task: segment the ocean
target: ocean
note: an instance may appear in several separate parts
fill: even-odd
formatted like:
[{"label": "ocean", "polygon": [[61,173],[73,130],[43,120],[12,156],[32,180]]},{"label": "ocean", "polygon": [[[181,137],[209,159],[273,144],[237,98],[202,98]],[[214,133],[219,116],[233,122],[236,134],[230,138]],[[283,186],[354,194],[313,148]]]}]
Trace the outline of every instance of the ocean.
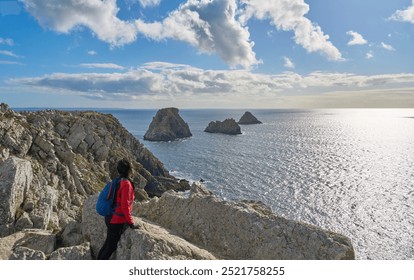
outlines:
[{"label": "ocean", "polygon": [[414,259],[414,109],[341,109],[319,110],[249,110],[264,124],[256,125],[242,125],[242,134],[236,136],[204,133],[205,129],[210,121],[232,118],[239,120],[246,110],[180,110],[181,117],[188,123],[193,137],[167,143],[144,141],[143,137],[157,110],[100,110],[105,113],[112,113],[142,143],[163,162],[172,175],[192,181],[202,180],[211,191],[224,200],[258,200],[271,207],[274,212],[283,217],[311,224],[346,235],[351,239],[358,259],[395,260]]}]

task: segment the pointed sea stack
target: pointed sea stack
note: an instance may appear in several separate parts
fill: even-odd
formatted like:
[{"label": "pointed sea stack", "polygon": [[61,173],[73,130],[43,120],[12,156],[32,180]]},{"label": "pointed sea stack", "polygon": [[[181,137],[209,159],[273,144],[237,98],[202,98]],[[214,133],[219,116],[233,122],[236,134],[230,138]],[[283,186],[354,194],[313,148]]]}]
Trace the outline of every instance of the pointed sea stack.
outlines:
[{"label": "pointed sea stack", "polygon": [[165,108],[159,110],[156,115],[153,119],[145,135],[144,136],[144,140],[153,141],[173,141],[182,138],[187,138],[192,136],[188,124],[180,117],[178,108]]},{"label": "pointed sea stack", "polygon": [[243,134],[241,133],[241,129],[240,127],[234,119],[227,119],[222,122],[218,121],[213,122],[210,122],[208,126],[204,131],[210,133],[219,133],[232,135]]},{"label": "pointed sea stack", "polygon": [[262,124],[262,122],[257,119],[251,112],[246,111],[239,121],[238,124],[246,125],[251,124]]}]

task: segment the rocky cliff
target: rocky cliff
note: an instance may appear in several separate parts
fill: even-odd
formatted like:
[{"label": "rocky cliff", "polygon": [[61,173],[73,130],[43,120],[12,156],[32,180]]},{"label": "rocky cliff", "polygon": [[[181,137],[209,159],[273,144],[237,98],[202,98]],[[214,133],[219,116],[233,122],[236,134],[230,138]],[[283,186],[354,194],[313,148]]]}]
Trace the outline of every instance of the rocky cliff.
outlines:
[{"label": "rocky cliff", "polygon": [[132,179],[137,187],[137,197],[145,198],[158,195],[169,189],[184,190],[189,188],[188,182],[178,180],[170,175],[161,162],[126,130],[113,116],[94,112],[67,112],[50,110],[46,111],[17,113],[9,109],[6,104],[1,104],[0,116],[0,238],[27,229],[45,230],[56,235],[57,247],[83,244],[81,232],[81,216],[83,204],[86,198],[98,192],[105,184],[107,180],[116,176],[115,164],[119,159],[124,157],[130,160],[136,172]]},{"label": "rocky cliff", "polygon": [[241,134],[241,129],[240,127],[234,119],[227,119],[223,121],[215,121],[210,122],[206,129],[203,131],[210,133],[219,133],[233,135]]},{"label": "rocky cliff", "polygon": [[251,112],[247,111],[246,111],[240,119],[238,123],[239,124],[245,125],[254,124],[262,124],[262,122],[257,119]]},{"label": "rocky cliff", "polygon": [[180,117],[178,108],[165,108],[158,111],[152,121],[147,131],[144,136],[144,140],[155,141],[173,141],[182,138],[187,138],[192,136],[188,124]]}]

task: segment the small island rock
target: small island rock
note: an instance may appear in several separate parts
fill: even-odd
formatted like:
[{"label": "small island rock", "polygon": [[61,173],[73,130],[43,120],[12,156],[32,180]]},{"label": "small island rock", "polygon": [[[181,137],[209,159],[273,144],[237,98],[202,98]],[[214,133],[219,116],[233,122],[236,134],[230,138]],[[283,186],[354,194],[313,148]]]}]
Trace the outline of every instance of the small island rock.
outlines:
[{"label": "small island rock", "polygon": [[218,121],[213,122],[213,121],[209,123],[208,127],[204,130],[205,132],[214,133],[219,133],[233,135],[241,134],[241,129],[240,127],[234,119],[227,119],[222,122]]},{"label": "small island rock", "polygon": [[247,111],[246,111],[242,117],[240,119],[238,123],[243,125],[252,124],[262,124],[262,122],[257,119],[251,112]]},{"label": "small island rock", "polygon": [[172,141],[176,140],[180,138],[186,138],[192,136],[188,124],[180,117],[178,108],[165,108],[158,111],[156,115],[153,119],[149,127],[149,128],[144,136],[144,140],[153,141]]}]

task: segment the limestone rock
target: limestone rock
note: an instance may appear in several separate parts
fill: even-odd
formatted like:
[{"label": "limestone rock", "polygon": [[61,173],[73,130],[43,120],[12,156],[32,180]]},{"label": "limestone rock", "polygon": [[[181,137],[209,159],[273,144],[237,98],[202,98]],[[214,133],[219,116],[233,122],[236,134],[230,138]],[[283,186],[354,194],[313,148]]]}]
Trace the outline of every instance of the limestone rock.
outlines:
[{"label": "limestone rock", "polygon": [[285,219],[271,212],[270,209],[257,202],[229,202],[223,201],[203,190],[193,187],[193,191],[188,198],[180,194],[169,191],[165,193],[158,199],[153,199],[146,203],[139,204],[134,213],[139,216],[147,219],[173,231],[190,242],[224,258],[233,259],[355,259],[355,254],[350,240],[344,236],[310,225]]},{"label": "limestone rock", "polygon": [[[189,243],[180,237],[165,229],[159,226],[141,219],[134,218],[134,222],[142,227],[138,230],[126,229],[120,240],[116,254],[116,259],[135,259],[139,260],[164,259],[216,259],[212,254]],[[104,218],[100,216],[96,213],[95,206],[98,196],[95,195],[88,198],[85,203],[83,210],[83,230],[84,238],[90,242],[93,255],[96,256],[105,240],[106,234],[106,227],[104,222]]]},{"label": "limestone rock", "polygon": [[20,205],[23,203],[25,195],[30,188],[33,176],[31,165],[29,161],[23,160],[15,157],[11,157],[3,163],[0,162],[0,226],[2,226],[13,223],[15,219],[16,213],[19,209]]},{"label": "limestone rock", "polygon": [[192,136],[188,124],[180,117],[178,108],[165,108],[158,111],[152,121],[147,131],[144,136],[144,140],[155,141],[173,141],[182,138],[187,138]]},{"label": "limestone rock", "polygon": [[15,247],[20,246],[29,248],[37,251],[41,251],[46,254],[50,254],[55,250],[56,242],[56,238],[55,234],[53,234],[47,231],[37,230],[26,230],[24,237],[16,241],[14,245]]},{"label": "limestone rock", "polygon": [[239,124],[245,125],[252,124],[261,124],[262,122],[257,119],[251,112],[247,111],[246,111],[242,117],[240,119],[238,123]]},{"label": "limestone rock", "polygon": [[220,121],[210,122],[206,129],[204,130],[205,132],[214,133],[219,133],[233,135],[241,134],[241,129],[234,119],[227,119],[222,122]]},{"label": "limestone rock", "polygon": [[[49,254],[54,251],[55,247],[56,239],[55,235],[47,231],[32,229],[17,232],[0,239],[0,260],[15,259],[19,259],[19,257],[28,259],[34,257],[37,259],[45,259],[42,257],[46,254]],[[19,249],[16,252],[16,248],[21,248]]]},{"label": "limestone rock", "polygon": [[91,252],[89,243],[85,243],[80,245],[60,248],[50,254],[49,260],[92,260]]},{"label": "limestone rock", "polygon": [[75,221],[71,221],[65,227],[61,236],[62,240],[62,245],[65,247],[70,247],[79,245],[83,243],[82,226],[81,224]]},{"label": "limestone rock", "polygon": [[26,247],[20,246],[19,246],[15,248],[14,247],[12,255],[10,256],[9,260],[45,260],[46,256],[44,252],[38,250],[34,250]]}]

